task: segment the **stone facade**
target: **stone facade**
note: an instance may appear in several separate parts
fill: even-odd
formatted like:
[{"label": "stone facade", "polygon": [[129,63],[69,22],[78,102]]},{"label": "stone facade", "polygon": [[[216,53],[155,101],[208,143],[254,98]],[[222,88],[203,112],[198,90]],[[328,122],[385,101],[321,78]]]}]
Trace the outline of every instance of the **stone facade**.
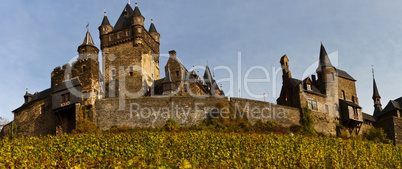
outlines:
[{"label": "stone facade", "polygon": [[[363,121],[362,109],[358,104],[355,82],[356,80],[347,73],[346,72],[336,68],[331,64],[323,44],[321,44],[318,69],[316,71],[317,75],[313,75],[302,80],[292,78],[289,68],[289,59],[285,54],[280,61],[282,68],[283,75],[282,76],[283,82],[280,96],[277,100],[278,104],[297,108],[301,109],[306,106],[310,108],[317,118],[322,120],[315,122],[314,126],[317,131],[332,135],[336,135],[336,125],[341,124],[353,131],[356,136],[364,132],[361,128]],[[323,121],[329,124],[321,123]]]}]

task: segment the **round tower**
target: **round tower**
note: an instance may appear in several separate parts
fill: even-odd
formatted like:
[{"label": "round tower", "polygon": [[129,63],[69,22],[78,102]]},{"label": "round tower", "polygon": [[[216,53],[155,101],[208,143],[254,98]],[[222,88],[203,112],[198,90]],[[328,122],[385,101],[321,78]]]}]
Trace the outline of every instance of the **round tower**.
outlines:
[{"label": "round tower", "polygon": [[106,12],[104,12],[104,17],[101,24],[98,28],[100,36],[101,44],[101,49],[103,45],[107,42],[108,42],[108,33],[109,33],[113,30],[113,26],[111,26],[109,21],[106,15]]},{"label": "round tower", "polygon": [[82,59],[91,58],[97,60],[98,60],[98,56],[99,50],[95,45],[91,36],[88,30],[87,32],[83,42],[78,48],[77,50],[79,54],[79,56],[78,60]]},{"label": "round tower", "polygon": [[133,25],[139,25],[144,26],[145,17],[143,16],[142,15],[138,7],[138,4],[136,3],[134,4],[136,5],[133,13]]},{"label": "round tower", "polygon": [[151,23],[148,33],[149,31],[149,33],[153,38],[155,41],[159,43],[160,35],[157,31],[155,26],[153,22],[153,19],[151,19]]}]

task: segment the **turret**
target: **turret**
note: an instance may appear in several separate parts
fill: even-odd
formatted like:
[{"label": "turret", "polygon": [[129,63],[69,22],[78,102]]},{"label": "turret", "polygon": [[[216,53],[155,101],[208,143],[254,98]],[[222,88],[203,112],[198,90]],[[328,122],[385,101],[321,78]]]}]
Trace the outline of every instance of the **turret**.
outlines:
[{"label": "turret", "polygon": [[159,43],[160,35],[157,31],[153,22],[153,19],[151,19],[151,23],[148,33],[149,31],[149,34],[153,37],[155,41]]},{"label": "turret", "polygon": [[372,98],[374,102],[374,109],[373,116],[376,117],[381,113],[382,109],[381,101],[381,97],[378,91],[376,83],[374,76],[374,68],[373,71],[373,94]]},{"label": "turret", "polygon": [[139,25],[144,26],[145,17],[143,16],[142,15],[138,7],[138,6],[137,2],[133,13],[133,25]]},{"label": "turret", "polygon": [[104,12],[104,17],[101,24],[98,28],[99,32],[100,36],[99,34],[101,41],[101,46],[103,46],[103,45],[108,39],[108,38],[107,34],[111,32],[112,30],[113,32],[113,26],[111,26],[109,21],[106,15],[106,12]]},{"label": "turret", "polygon": [[79,54],[79,56],[78,60],[82,59],[91,58],[97,60],[98,60],[98,56],[99,50],[95,45],[91,36],[88,30],[87,32],[83,42],[78,48],[77,50]]},{"label": "turret", "polygon": [[336,87],[336,70],[334,66],[332,65],[325,49],[322,43],[321,44],[319,62],[319,63],[318,67],[316,71],[318,76],[318,79],[320,84],[320,88],[321,92],[325,94],[329,94],[332,93],[331,89],[332,87]]},{"label": "turret", "polygon": [[282,56],[280,61],[283,73],[283,79],[287,78],[291,78],[292,76],[291,77],[291,72],[289,70],[289,61],[286,55],[285,55],[283,56]]}]

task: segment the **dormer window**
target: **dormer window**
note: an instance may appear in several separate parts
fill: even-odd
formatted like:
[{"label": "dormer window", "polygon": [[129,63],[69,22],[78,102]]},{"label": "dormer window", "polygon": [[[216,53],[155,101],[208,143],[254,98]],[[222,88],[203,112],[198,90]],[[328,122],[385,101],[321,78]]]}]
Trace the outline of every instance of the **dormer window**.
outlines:
[{"label": "dormer window", "polygon": [[117,35],[117,39],[121,39],[122,36],[121,33],[118,33]]},{"label": "dormer window", "polygon": [[113,36],[111,34],[109,37],[109,41],[113,41]]},{"label": "dormer window", "polygon": [[126,32],[126,36],[130,36],[131,32],[129,30]]},{"label": "dormer window", "polygon": [[312,90],[311,85],[312,84],[307,84],[307,90]]}]

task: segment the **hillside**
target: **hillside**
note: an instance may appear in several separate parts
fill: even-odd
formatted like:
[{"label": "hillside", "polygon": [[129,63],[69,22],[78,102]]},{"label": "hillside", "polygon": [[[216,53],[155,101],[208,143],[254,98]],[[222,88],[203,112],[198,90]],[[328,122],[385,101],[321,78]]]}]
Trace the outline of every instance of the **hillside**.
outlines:
[{"label": "hillside", "polygon": [[209,168],[214,167],[225,168],[244,167],[251,168],[257,167],[272,168],[322,168],[326,167],[333,168],[402,168],[402,147],[389,144],[378,144],[366,141],[352,140],[344,140],[339,138],[319,137],[312,137],[300,135],[260,134],[230,133],[223,133],[207,131],[171,132],[147,131],[143,130],[116,134],[111,133],[66,135],[57,136],[35,137],[23,139],[15,139],[11,141],[7,139],[0,141],[0,168],[21,168],[25,167],[29,168],[36,167],[40,168],[49,167],[63,168],[67,167],[90,168],[114,168],[131,167],[135,168],[144,167],[189,168]]}]

